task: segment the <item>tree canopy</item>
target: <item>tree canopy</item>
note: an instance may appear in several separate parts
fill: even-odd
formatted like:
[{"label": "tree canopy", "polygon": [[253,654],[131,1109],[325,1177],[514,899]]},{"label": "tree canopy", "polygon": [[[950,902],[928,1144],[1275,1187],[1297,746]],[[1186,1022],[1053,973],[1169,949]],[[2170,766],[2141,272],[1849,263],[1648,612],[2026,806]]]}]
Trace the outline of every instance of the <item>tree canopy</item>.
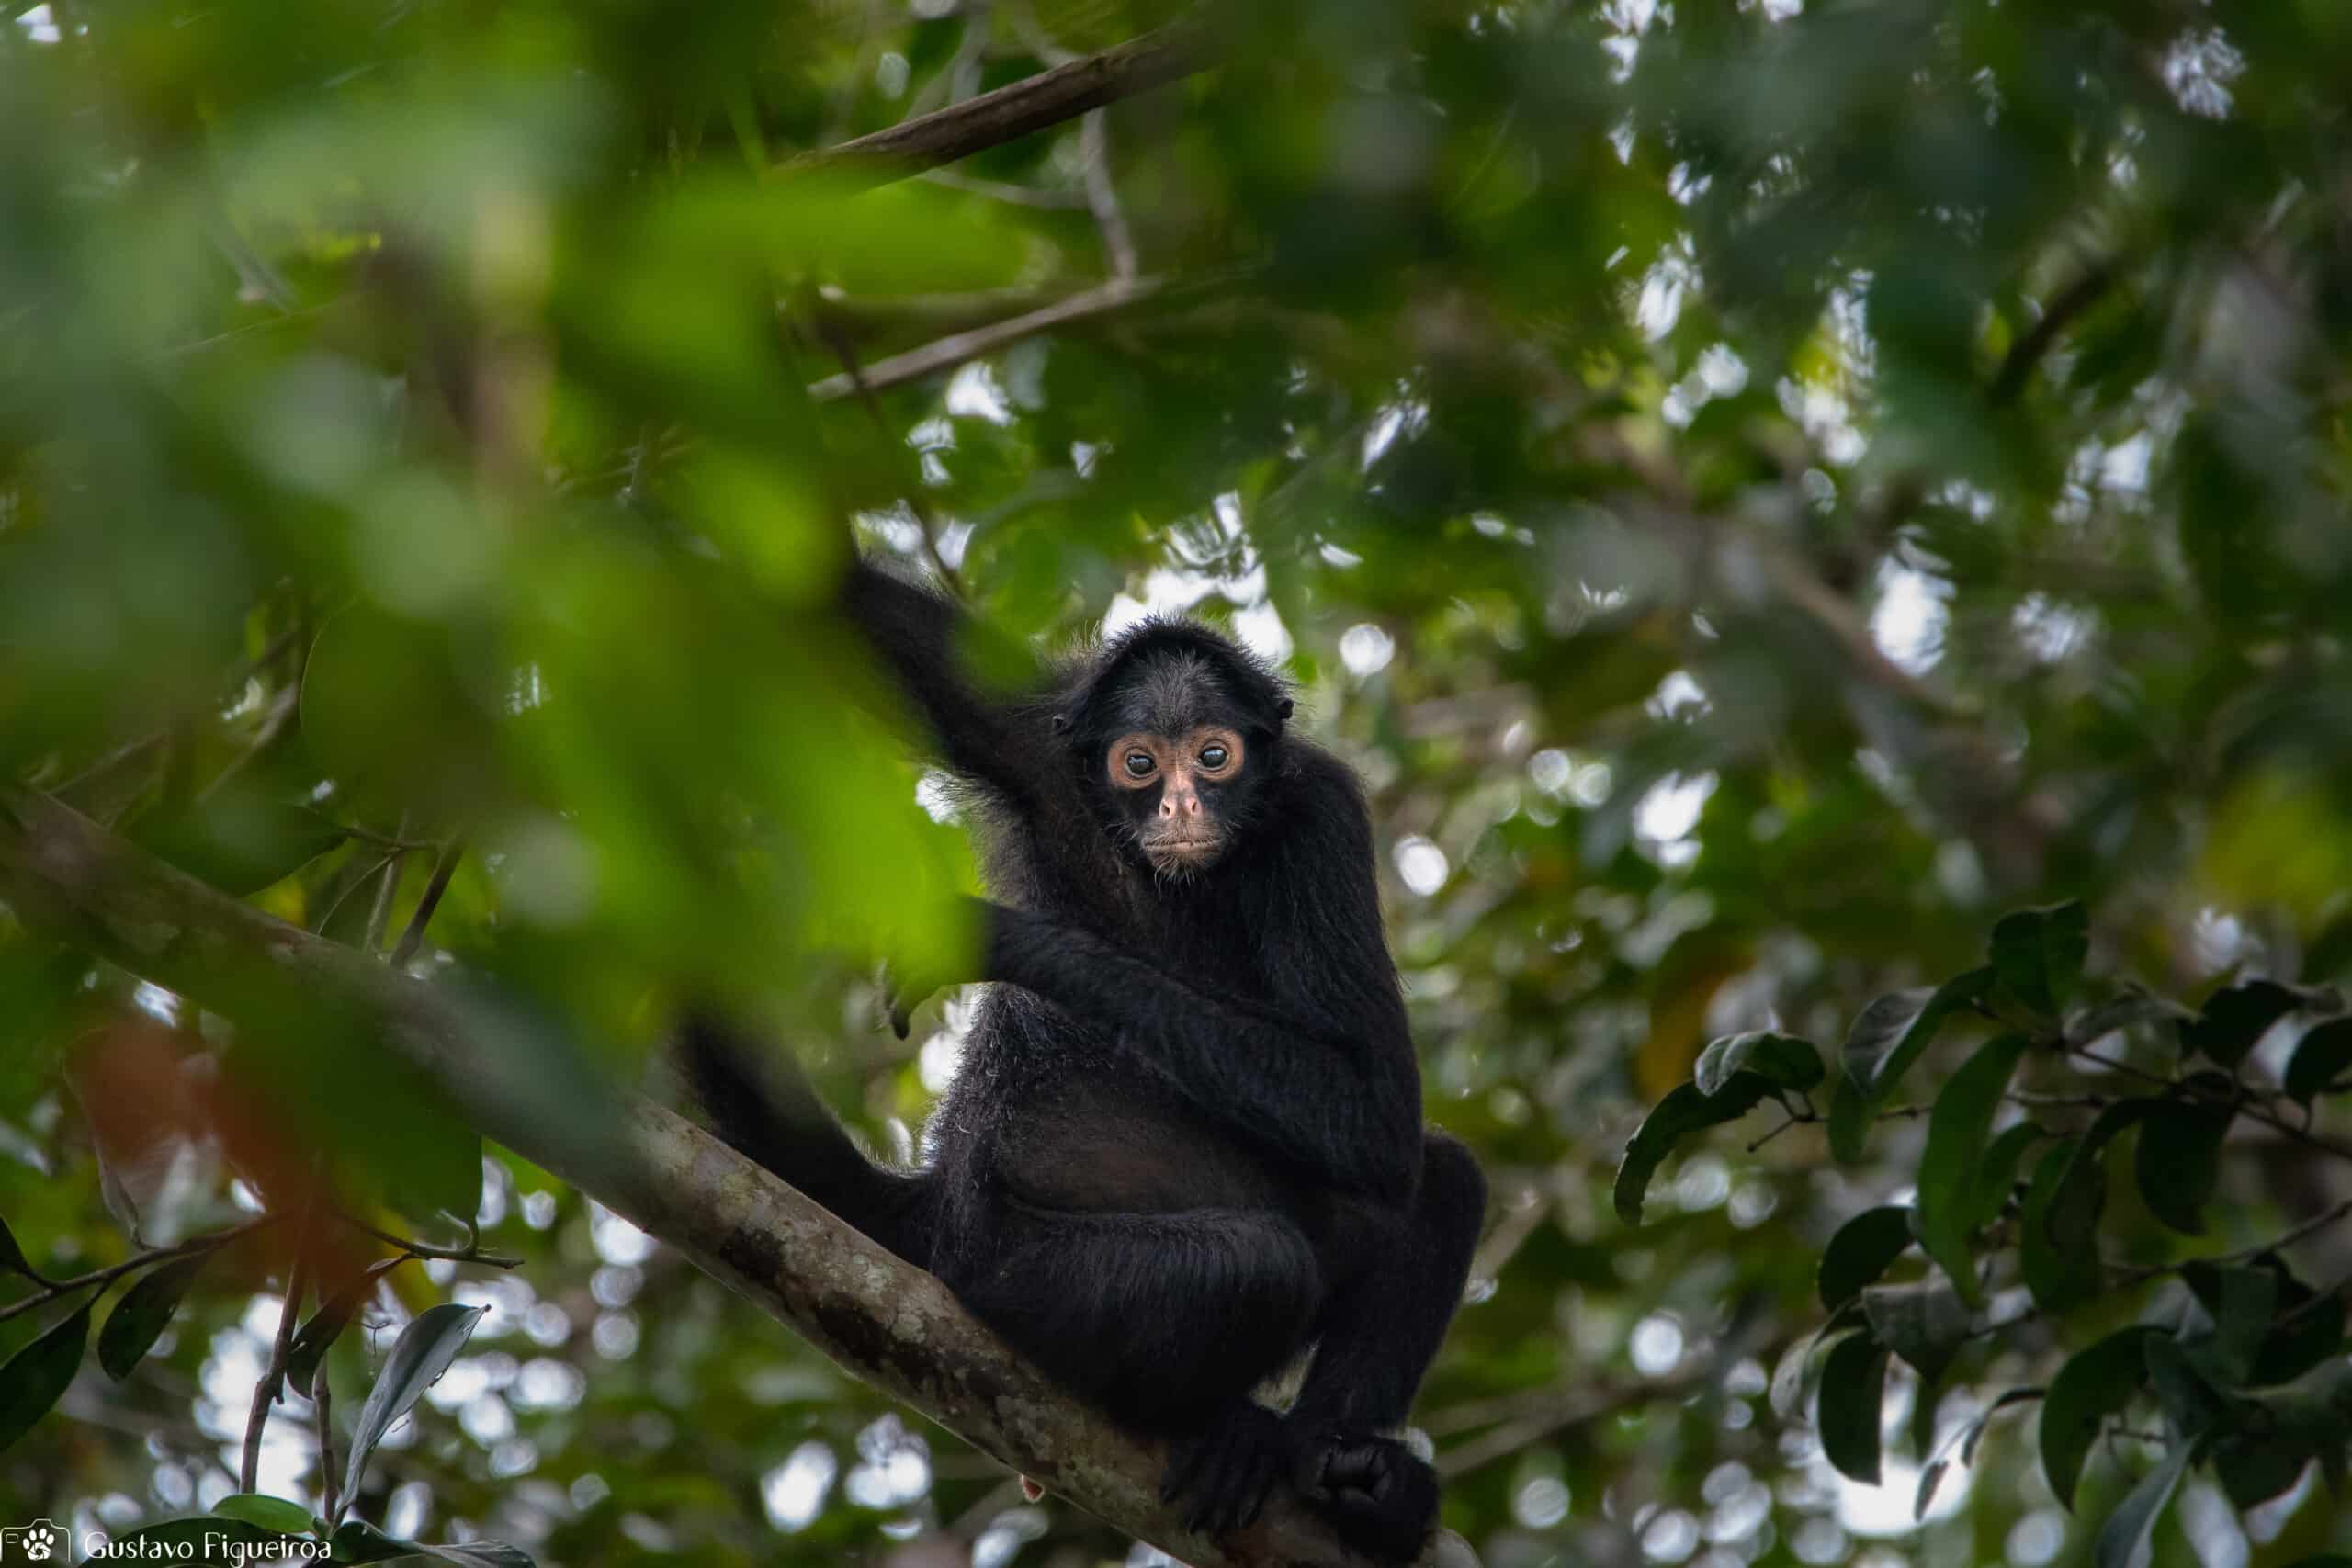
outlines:
[{"label": "tree canopy", "polygon": [[1030,1499],[982,1439],[921,1422],[695,1269],[706,1238],[641,1229],[548,1168],[594,1173],[683,998],[718,995],[764,1021],[876,1148],[911,1156],[966,1021],[952,999],[901,1046],[879,1024],[878,963],[938,967],[976,873],[963,824],[831,596],[853,548],[940,581],[989,630],[966,652],[989,677],[1154,610],[1217,619],[1298,682],[1301,721],[1364,779],[1432,1118],[1478,1151],[1496,1197],[1470,1292],[1419,1405],[1456,1529],[1488,1563],[2288,1563],[2344,1551],[2352,1259],[2352,8],[2160,0],[1713,0],[1408,5],[1398,0],[714,0],[708,4],[48,0],[0,22],[0,1521],[125,1532],[222,1507],[256,1538],[347,1517],[346,1559],[490,1537],[542,1562],[1078,1563],[1154,1561],[1076,1495]]}]

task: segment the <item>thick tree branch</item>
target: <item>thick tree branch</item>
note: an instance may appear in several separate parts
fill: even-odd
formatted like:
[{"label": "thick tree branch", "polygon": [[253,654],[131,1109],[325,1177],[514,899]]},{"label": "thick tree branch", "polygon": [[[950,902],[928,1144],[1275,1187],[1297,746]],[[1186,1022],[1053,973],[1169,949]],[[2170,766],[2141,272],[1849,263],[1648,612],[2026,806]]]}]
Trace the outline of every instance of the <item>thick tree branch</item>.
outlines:
[{"label": "thick tree branch", "polygon": [[[1363,1568],[1310,1515],[1281,1497],[1250,1529],[1216,1543],[1181,1530],[1157,1495],[1162,1455],[1063,1394],[962,1309],[938,1280],[897,1259],[819,1206],[676,1114],[616,1088],[605,1097],[608,1116],[576,1115],[549,1084],[545,1058],[500,1037],[494,1015],[457,990],[410,976],[374,958],[288,925],[178,873],[51,798],[0,784],[0,894],[26,925],[80,945],[226,1016],[275,1008],[278,1019],[324,1008],[354,1022],[433,1081],[481,1133],[550,1169],[673,1247],[856,1375],[1095,1516],[1201,1568]],[[1422,1559],[1431,1568],[1476,1562],[1460,1539],[1442,1534]]]},{"label": "thick tree branch", "polygon": [[773,176],[784,180],[820,174],[854,184],[883,184],[964,158],[1198,72],[1216,57],[1208,31],[1198,23],[1180,23],[876,132],[777,164]]}]

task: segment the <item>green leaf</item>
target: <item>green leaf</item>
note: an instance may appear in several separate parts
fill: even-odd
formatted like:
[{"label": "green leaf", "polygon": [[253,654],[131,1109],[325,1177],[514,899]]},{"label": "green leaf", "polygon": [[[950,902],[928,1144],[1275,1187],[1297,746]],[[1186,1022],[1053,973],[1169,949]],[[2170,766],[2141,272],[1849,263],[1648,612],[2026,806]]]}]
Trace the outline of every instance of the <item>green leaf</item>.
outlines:
[{"label": "green leaf", "polygon": [[2314,1446],[2302,1435],[2260,1432],[2234,1432],[2224,1435],[2214,1443],[2211,1456],[2215,1475],[2233,1506],[2244,1512],[2290,1490],[2317,1454]]},{"label": "green leaf", "polygon": [[4,1220],[0,1220],[0,1272],[14,1273],[38,1280],[40,1277],[30,1264],[26,1255]]},{"label": "green leaf", "polygon": [[1972,1228],[1982,1229],[1998,1219],[2016,1190],[2017,1173],[2027,1149],[2033,1144],[2052,1135],[2031,1122],[2021,1122],[2003,1131],[1990,1144],[1975,1181],[1976,1210],[1972,1217]]},{"label": "green leaf", "polygon": [[288,1383],[306,1398],[313,1397],[311,1382],[328,1350],[375,1291],[379,1277],[372,1269],[334,1295],[300,1326],[288,1349],[287,1371]]},{"label": "green leaf", "polygon": [[1855,1021],[1840,1055],[1844,1068],[1866,1100],[1874,1104],[1898,1080],[1932,1041],[1943,1022],[1988,993],[1996,974],[1988,967],[1965,973],[1935,988],[1917,987],[1883,996],[1869,1004]]},{"label": "green leaf", "polygon": [[0,1368],[0,1452],[5,1452],[36,1425],[72,1383],[85,1351],[95,1296],[24,1348]]},{"label": "green leaf", "polygon": [[170,817],[152,817],[141,822],[130,835],[134,842],[180,870],[223,891],[242,897],[273,886],[349,837],[346,829],[306,807],[234,793],[198,803]]},{"label": "green leaf", "polygon": [[485,1540],[479,1540],[460,1544],[446,1544],[423,1548],[425,1555],[466,1568],[534,1568],[534,1560],[521,1549],[508,1543]]},{"label": "green leaf", "polygon": [[2080,900],[2014,912],[1996,922],[1991,940],[1992,966],[2005,990],[2046,1020],[2055,1021],[2079,984],[2087,950],[2087,915]]},{"label": "green leaf", "polygon": [[270,1530],[286,1534],[307,1534],[313,1529],[313,1517],[306,1508],[292,1502],[262,1494],[233,1494],[215,1504],[211,1511],[215,1516],[242,1521]]},{"label": "green leaf", "polygon": [[2105,1167],[2095,1154],[2083,1157],[2083,1141],[2066,1138],[2051,1148],[2037,1166],[2025,1201],[2019,1232],[2020,1271],[2039,1309],[2053,1316],[2096,1294],[2104,1281],[2098,1245],[2098,1225],[2106,1200]]},{"label": "green leaf", "polygon": [[420,1554],[423,1549],[415,1543],[392,1537],[365,1521],[346,1520],[336,1528],[330,1538],[334,1561],[339,1563],[363,1564]]},{"label": "green leaf", "polygon": [[2151,1386],[2169,1420],[2181,1434],[2193,1437],[2202,1434],[2226,1406],[2223,1397],[2177,1338],[2159,1334],[2145,1341],[2143,1348]]},{"label": "green leaf", "polygon": [[213,1255],[209,1249],[168,1261],[148,1271],[120,1298],[101,1330],[96,1351],[101,1367],[116,1381],[123,1380],[147,1353],[169,1324],[184,1294]]},{"label": "green leaf", "polygon": [[424,1224],[471,1224],[480,1211],[483,1180],[482,1145],[479,1133],[435,1106],[417,1108],[407,1120],[404,1157],[379,1168],[385,1201],[399,1213]]},{"label": "green leaf", "polygon": [[1825,1367],[1818,1397],[1816,1422],[1826,1456],[1841,1473],[1863,1484],[1877,1485],[1881,1478],[1881,1416],[1888,1352],[1865,1332],[1842,1338],[1831,1350]]},{"label": "green leaf", "polygon": [[2339,1085],[2352,1066],[2352,1018],[2333,1020],[2311,1029],[2299,1043],[2284,1074],[2283,1083],[2287,1095],[2305,1104]]},{"label": "green leaf", "polygon": [[[2340,1289],[2321,1294],[2278,1267],[2277,1314],[2270,1331],[2266,1335],[2245,1381],[2251,1387],[2268,1387],[2291,1382],[2335,1354],[2345,1345],[2348,1306]],[[2194,1290],[2196,1282],[2193,1272],[2183,1270]]]},{"label": "green leaf", "polygon": [[[1869,1286],[1860,1295],[1872,1337],[1914,1368],[1929,1387],[1939,1383],[1967,1334],[1971,1314],[1955,1292],[1943,1281],[1932,1279],[1907,1284]],[[1931,1412],[1934,1401],[1925,1401]]]},{"label": "green leaf", "polygon": [[[234,1517],[210,1515],[164,1521],[112,1539],[109,1558],[119,1561],[284,1562],[300,1562],[307,1560],[282,1546],[288,1534]],[[308,1514],[303,1515],[303,1530],[308,1530],[311,1522]]]},{"label": "green leaf", "polygon": [[2249,1379],[2271,1324],[2278,1295],[2278,1275],[2271,1269],[2192,1265],[2208,1284],[2204,1291],[2190,1283],[2198,1303],[2191,1322],[2184,1325],[2179,1343],[2186,1359],[2210,1384],[2223,1390],[2243,1386]]},{"label": "green leaf", "polygon": [[2192,1445],[2185,1441],[2176,1444],[2161,1463],[2136,1484],[2102,1526],[2094,1542],[2095,1568],[2132,1568],[2145,1558],[2149,1536],[2155,1522],[2168,1504],[2192,1456]]},{"label": "green leaf", "polygon": [[2151,1212],[2168,1227],[2188,1234],[2202,1234],[2205,1226],[2202,1212],[2219,1179],[2222,1145],[2234,1115],[2230,1107],[2166,1100],[2148,1109],[2139,1134],[2134,1168],[2138,1187]]},{"label": "green leaf", "polygon": [[1849,1073],[1839,1076],[1833,1093],[1827,1125],[1828,1141],[1834,1156],[1843,1162],[1856,1163],[1867,1153],[1871,1104]]},{"label": "green leaf", "polygon": [[1818,1272],[1818,1289],[1824,1307],[1833,1311],[1859,1296],[1865,1286],[1875,1283],[1900,1255],[1913,1244],[1912,1211],[1904,1205],[1885,1205],[1862,1212],[1842,1224],[1825,1249]]},{"label": "green leaf", "polygon": [[2305,1004],[2306,994],[2270,980],[2253,980],[2228,987],[2210,998],[2199,1017],[2177,1026],[2183,1049],[2199,1053],[2233,1070],[2278,1021]]},{"label": "green leaf", "polygon": [[2069,1359],[2050,1383],[2040,1417],[2039,1438],[2042,1467],[2053,1495],[2071,1511],[2083,1466],[2107,1419],[2121,1413],[2147,1381],[2144,1342],[2161,1331],[2138,1325],[2105,1337]]},{"label": "green leaf", "polygon": [[1918,1208],[1920,1246],[1951,1277],[1964,1302],[1973,1309],[1983,1304],[1983,1290],[1976,1275],[1971,1238],[1979,1204],[1977,1190],[1992,1122],[2013,1073],[2030,1043],[2024,1035],[1999,1036],[1978,1049],[1952,1076],[1934,1103],[1919,1173]]},{"label": "green leaf", "polygon": [[342,1496],[356,1497],[368,1459],[387,1430],[406,1413],[457,1357],[487,1308],[444,1303],[424,1310],[403,1329],[367,1399],[355,1427]]},{"label": "green leaf", "polygon": [[1683,1136],[1739,1118],[1774,1092],[1776,1086],[1758,1073],[1736,1072],[1713,1096],[1702,1092],[1695,1083],[1679,1086],[1656,1106],[1626,1146],[1614,1183],[1614,1205],[1619,1215],[1627,1224],[1639,1224],[1647,1187],[1657,1169]]},{"label": "green leaf", "polygon": [[1807,1041],[1774,1032],[1758,1031],[1717,1038],[1702,1051],[1694,1067],[1694,1081],[1703,1094],[1715,1095],[1736,1071],[1751,1070],[1784,1088],[1804,1091],[1822,1082],[1826,1073],[1818,1049]]}]

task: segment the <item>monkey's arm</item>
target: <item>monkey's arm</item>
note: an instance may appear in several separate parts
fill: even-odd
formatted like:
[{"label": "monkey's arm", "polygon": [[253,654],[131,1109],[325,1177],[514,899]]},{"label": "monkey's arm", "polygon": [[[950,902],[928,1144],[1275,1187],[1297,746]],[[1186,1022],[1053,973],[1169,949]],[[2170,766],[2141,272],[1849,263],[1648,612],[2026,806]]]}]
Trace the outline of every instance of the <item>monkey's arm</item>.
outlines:
[{"label": "monkey's arm", "polygon": [[1015,984],[1102,1027],[1114,1041],[1210,1117],[1340,1188],[1393,1206],[1408,1201],[1418,1179],[1420,1114],[1419,1083],[1399,1002],[1385,1010],[1378,1004],[1383,988],[1394,1002],[1394,977],[1365,974],[1363,993],[1371,1003],[1339,1017],[1211,993],[1148,957],[1088,931],[1033,912],[989,905],[985,978]]},{"label": "monkey's arm", "polygon": [[898,684],[924,718],[937,739],[942,759],[952,771],[980,783],[1018,807],[1057,815],[1077,808],[1072,787],[1054,765],[1057,753],[1043,705],[980,692],[962,666],[956,645],[972,628],[956,604],[935,592],[892,576],[862,559],[854,564],[841,590],[841,605],[866,637]]}]

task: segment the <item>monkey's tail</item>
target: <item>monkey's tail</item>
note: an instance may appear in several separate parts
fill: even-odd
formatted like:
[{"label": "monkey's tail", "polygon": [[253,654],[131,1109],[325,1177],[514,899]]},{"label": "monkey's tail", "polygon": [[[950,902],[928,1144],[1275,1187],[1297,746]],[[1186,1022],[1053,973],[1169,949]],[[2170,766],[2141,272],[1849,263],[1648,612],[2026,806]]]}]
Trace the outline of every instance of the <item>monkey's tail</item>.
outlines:
[{"label": "monkey's tail", "polygon": [[693,1013],[681,1030],[676,1056],[689,1089],[719,1138],[894,1253],[919,1267],[930,1268],[931,1179],[926,1173],[897,1171],[870,1160],[820,1100],[797,1066],[785,1052],[759,1050],[708,1014]]}]

